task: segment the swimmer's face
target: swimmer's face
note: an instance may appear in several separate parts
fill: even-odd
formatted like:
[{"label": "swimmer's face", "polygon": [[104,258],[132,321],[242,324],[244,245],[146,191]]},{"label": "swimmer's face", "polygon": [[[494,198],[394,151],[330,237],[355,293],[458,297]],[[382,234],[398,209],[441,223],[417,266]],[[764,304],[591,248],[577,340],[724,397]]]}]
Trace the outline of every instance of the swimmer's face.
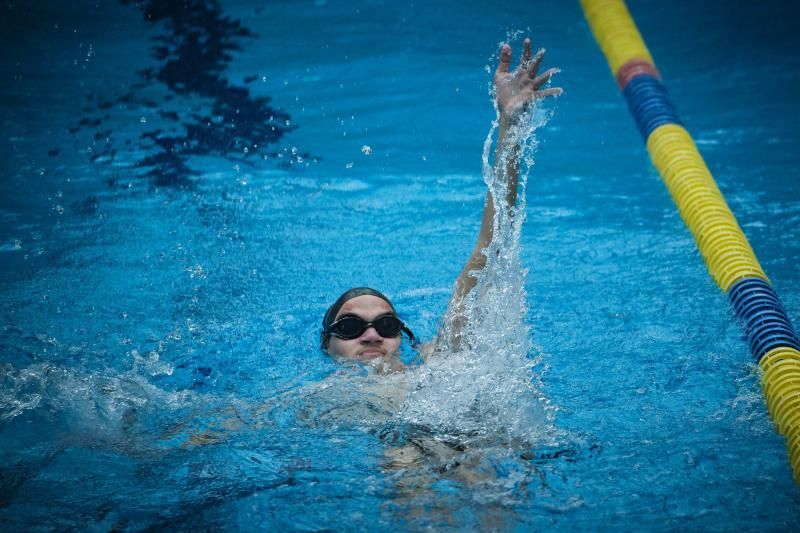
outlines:
[{"label": "swimmer's face", "polygon": [[[332,335],[328,347],[329,354],[347,359],[362,361],[368,361],[381,358],[391,358],[397,356],[401,342],[401,336],[386,338],[380,336],[374,327],[368,327],[359,337],[352,339],[341,339]],[[395,313],[386,301],[378,297],[370,295],[363,295],[348,300],[341,308],[335,318],[334,322],[347,315],[358,317],[368,322],[375,320],[378,316]]]}]

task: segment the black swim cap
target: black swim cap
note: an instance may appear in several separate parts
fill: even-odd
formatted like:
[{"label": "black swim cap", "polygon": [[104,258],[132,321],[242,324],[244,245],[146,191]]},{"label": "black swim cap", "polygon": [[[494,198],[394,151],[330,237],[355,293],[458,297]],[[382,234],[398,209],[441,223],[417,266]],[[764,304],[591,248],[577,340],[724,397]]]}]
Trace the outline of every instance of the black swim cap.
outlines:
[{"label": "black swim cap", "polygon": [[[354,298],[365,295],[369,295],[377,297],[387,302],[393,313],[396,313],[394,306],[389,299],[385,295],[378,291],[367,287],[356,287],[347,290],[329,307],[324,316],[322,322],[322,330],[320,334],[320,344],[323,351],[326,351],[331,337],[330,328],[342,306],[348,301]],[[412,340],[414,339],[413,335],[408,331]]]}]

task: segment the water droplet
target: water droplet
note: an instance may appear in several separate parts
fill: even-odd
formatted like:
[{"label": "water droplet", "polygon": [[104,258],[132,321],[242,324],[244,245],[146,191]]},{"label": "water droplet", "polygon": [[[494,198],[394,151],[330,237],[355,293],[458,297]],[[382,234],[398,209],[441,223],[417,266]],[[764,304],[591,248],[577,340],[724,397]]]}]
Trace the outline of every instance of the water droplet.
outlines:
[{"label": "water droplet", "polygon": [[190,275],[191,278],[205,278],[206,274],[202,266],[198,264],[188,268],[186,270]]}]

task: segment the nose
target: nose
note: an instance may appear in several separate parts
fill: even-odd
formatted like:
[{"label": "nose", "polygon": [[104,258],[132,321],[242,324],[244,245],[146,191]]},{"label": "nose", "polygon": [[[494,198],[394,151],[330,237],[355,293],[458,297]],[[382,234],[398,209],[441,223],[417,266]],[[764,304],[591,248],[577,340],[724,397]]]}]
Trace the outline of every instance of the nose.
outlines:
[{"label": "nose", "polygon": [[377,332],[374,327],[370,326],[362,334],[360,338],[361,342],[367,342],[372,343],[379,342],[383,339]]}]

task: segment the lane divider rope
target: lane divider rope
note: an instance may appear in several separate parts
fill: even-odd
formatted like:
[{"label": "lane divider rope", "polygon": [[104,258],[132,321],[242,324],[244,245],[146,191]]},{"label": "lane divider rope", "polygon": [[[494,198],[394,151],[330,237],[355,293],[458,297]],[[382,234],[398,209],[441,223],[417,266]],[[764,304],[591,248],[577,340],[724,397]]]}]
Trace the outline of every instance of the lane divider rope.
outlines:
[{"label": "lane divider rope", "polygon": [[779,431],[786,436],[789,457],[795,480],[800,485],[800,340],[783,306],[691,137],[681,121],[652,58],[623,0],[580,0],[589,25],[605,56],[650,154],[682,217],[692,234],[711,276],[720,288],[728,294],[731,305],[744,333],[751,351],[763,371],[762,382],[768,410]]}]

